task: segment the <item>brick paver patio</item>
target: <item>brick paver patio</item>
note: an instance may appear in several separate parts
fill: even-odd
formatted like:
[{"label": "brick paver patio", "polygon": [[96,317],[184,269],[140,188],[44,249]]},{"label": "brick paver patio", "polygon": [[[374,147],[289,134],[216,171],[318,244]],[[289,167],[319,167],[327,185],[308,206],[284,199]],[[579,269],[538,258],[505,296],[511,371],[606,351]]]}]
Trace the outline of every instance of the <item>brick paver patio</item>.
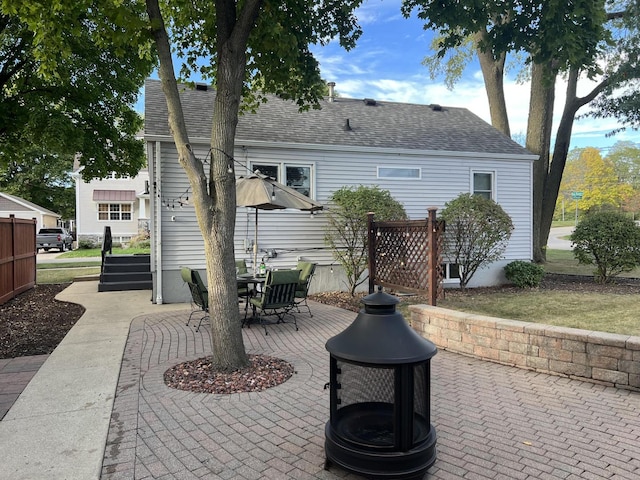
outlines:
[{"label": "brick paver patio", "polygon": [[[314,303],[311,307],[315,317],[298,315],[299,332],[290,325],[271,326],[267,337],[261,328],[243,329],[247,353],[264,353],[285,359],[294,365],[297,373],[284,384],[263,392],[226,395],[198,394],[170,389],[163,384],[163,372],[178,363],[206,355],[210,348],[208,324],[195,333],[195,328],[184,326],[189,313],[171,313],[142,316],[133,321],[124,356],[105,452],[102,479],[316,479],[359,478],[335,467],[324,471],[324,425],[328,419],[329,393],[322,388],[329,378],[329,355],[323,346],[328,338],[340,332],[356,317],[352,312]],[[547,375],[440,351],[432,360],[432,422],[437,432],[437,460],[426,477],[430,479],[568,479],[640,479],[640,393]]]},{"label": "brick paver patio", "polygon": [[35,355],[29,356],[4,359],[0,359],[0,420],[3,418],[41,366],[50,355]]}]

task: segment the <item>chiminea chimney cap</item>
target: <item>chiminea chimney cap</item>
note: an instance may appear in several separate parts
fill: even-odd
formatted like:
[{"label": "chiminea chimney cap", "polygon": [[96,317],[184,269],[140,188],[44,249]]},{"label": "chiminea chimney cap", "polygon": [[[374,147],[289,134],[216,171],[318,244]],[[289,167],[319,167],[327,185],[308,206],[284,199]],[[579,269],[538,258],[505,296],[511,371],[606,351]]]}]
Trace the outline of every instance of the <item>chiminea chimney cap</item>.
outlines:
[{"label": "chiminea chimney cap", "polygon": [[396,308],[395,307],[400,301],[397,297],[382,291],[382,287],[378,287],[378,291],[361,299],[361,303],[363,303],[365,311],[372,314],[386,314],[395,312]]}]

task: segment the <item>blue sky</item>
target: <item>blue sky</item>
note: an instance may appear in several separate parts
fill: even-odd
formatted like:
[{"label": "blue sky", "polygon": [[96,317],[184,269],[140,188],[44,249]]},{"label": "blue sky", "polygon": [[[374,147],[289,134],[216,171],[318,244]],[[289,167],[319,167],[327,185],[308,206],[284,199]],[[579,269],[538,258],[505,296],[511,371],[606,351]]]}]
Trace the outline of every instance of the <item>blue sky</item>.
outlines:
[{"label": "blue sky", "polygon": [[[400,13],[401,0],[366,0],[356,13],[363,33],[354,49],[348,52],[343,49],[335,41],[324,47],[312,46],[312,51],[320,63],[321,73],[324,80],[336,82],[336,90],[342,97],[359,98],[373,98],[377,100],[424,104],[437,103],[446,106],[467,108],[484,120],[490,123],[489,110],[481,73],[478,64],[469,65],[462,78],[452,90],[447,89],[442,78],[431,79],[427,68],[421,64],[424,57],[430,54],[430,44],[433,33],[423,29],[421,21],[414,16],[406,20]],[[580,119],[574,125],[571,147],[599,147],[606,155],[607,148],[618,141],[627,140],[640,144],[640,133],[628,130],[613,137],[606,137],[607,133],[619,126],[614,120]],[[512,135],[523,138],[526,131],[529,91],[528,84],[519,84],[514,81],[506,81],[505,88]],[[559,81],[556,96],[556,113],[553,117],[559,119],[564,101],[564,87]],[[589,91],[589,85],[585,82],[579,86],[579,96]]]},{"label": "blue sky", "polygon": [[[382,100],[426,104],[435,103],[443,105],[467,108],[486,121],[490,122],[489,110],[480,69],[477,63],[469,65],[462,78],[452,90],[447,89],[442,78],[431,80],[428,70],[422,63],[424,57],[431,54],[430,45],[433,33],[422,28],[423,23],[414,16],[406,20],[400,13],[401,0],[366,0],[358,11],[358,16],[363,33],[355,49],[347,53],[335,42],[325,47],[316,47],[312,49],[321,66],[321,72],[324,79],[336,82],[336,89],[342,96],[356,98],[368,97]],[[580,119],[574,125],[571,147],[585,147],[590,146],[605,148],[620,140],[628,140],[640,144],[640,133],[628,130],[613,137],[606,137],[607,133],[619,126],[614,120]],[[512,135],[525,137],[529,94],[529,85],[507,80],[505,88]],[[564,102],[564,84],[558,82],[555,119],[559,119]],[[586,81],[580,84],[578,95],[584,94],[592,89]]]}]

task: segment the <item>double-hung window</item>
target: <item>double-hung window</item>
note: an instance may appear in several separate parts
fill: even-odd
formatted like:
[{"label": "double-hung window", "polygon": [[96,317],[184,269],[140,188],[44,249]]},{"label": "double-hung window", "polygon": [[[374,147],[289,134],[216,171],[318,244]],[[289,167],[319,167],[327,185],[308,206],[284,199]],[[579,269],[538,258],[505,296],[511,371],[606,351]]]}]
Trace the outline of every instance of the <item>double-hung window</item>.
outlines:
[{"label": "double-hung window", "polygon": [[443,281],[446,283],[458,283],[460,279],[460,270],[461,268],[459,264],[453,263],[443,263],[441,265],[443,277]]},{"label": "double-hung window", "polygon": [[132,203],[98,203],[98,220],[105,221],[130,221],[132,218]]},{"label": "double-hung window", "polygon": [[491,171],[472,171],[472,193],[475,195],[479,195],[489,199],[496,200],[495,189],[495,172]]},{"label": "double-hung window", "polygon": [[262,174],[268,176],[310,198],[314,198],[313,183],[314,168],[313,164],[295,163],[286,163],[258,162],[250,164],[253,172],[257,170]]}]

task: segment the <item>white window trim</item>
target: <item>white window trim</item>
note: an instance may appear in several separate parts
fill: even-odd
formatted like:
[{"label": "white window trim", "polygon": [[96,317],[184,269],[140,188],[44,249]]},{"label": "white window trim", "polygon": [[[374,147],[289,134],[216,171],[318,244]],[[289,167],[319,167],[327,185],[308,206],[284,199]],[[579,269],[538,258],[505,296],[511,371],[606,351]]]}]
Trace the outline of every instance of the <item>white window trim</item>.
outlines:
[{"label": "white window trim", "polygon": [[[459,285],[460,283],[460,278],[451,278],[450,275],[450,267],[452,263],[453,262],[443,262],[444,269],[443,276],[443,282],[444,284],[453,285]],[[459,268],[462,269],[461,265]]]},{"label": "white window trim", "polygon": [[[403,165],[380,165],[376,167],[377,179],[392,180],[422,180],[422,167]],[[380,171],[382,169],[398,169],[417,170],[419,176],[415,177],[401,177],[385,176],[381,176]]]},{"label": "white window trim", "polygon": [[491,174],[491,199],[497,202],[497,175],[495,170],[473,169],[470,172],[470,191],[473,195],[475,193],[474,186],[474,174]]},{"label": "white window trim", "polygon": [[262,161],[260,160],[251,160],[249,163],[249,168],[251,172],[255,172],[256,168],[256,164],[261,165],[276,166],[278,169],[278,177],[276,181],[283,183],[286,167],[305,167],[309,168],[311,177],[309,181],[310,189],[310,198],[315,200],[316,190],[315,182],[316,174],[315,172],[316,168],[316,162],[290,162],[267,160]]},{"label": "white window trim", "polygon": [[[135,208],[133,202],[112,202],[100,201],[96,203],[96,217],[98,222],[130,222],[134,221],[134,214]],[[111,205],[115,204],[122,205],[130,205],[131,209],[130,212],[125,212],[126,213],[130,213],[131,218],[127,220],[124,220],[121,218],[117,220],[107,219],[100,219],[100,214],[105,212],[100,212],[99,207],[100,204],[104,204]],[[111,211],[110,207],[107,213],[110,218]],[[120,217],[122,217],[122,211],[120,211]]]}]

